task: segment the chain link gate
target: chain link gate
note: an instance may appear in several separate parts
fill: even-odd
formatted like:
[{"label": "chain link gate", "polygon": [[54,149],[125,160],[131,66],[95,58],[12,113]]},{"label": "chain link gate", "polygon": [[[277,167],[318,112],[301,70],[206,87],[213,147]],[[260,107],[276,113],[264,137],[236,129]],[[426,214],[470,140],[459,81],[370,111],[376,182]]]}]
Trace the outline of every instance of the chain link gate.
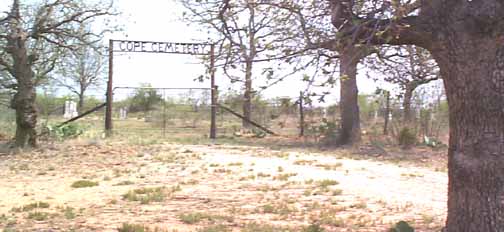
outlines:
[{"label": "chain link gate", "polygon": [[148,136],[161,137],[175,137],[179,138],[190,137],[209,137],[209,128],[211,127],[212,109],[212,88],[165,88],[143,87],[116,87],[114,90],[113,116],[115,127],[115,134],[120,135],[136,135],[144,137]]}]

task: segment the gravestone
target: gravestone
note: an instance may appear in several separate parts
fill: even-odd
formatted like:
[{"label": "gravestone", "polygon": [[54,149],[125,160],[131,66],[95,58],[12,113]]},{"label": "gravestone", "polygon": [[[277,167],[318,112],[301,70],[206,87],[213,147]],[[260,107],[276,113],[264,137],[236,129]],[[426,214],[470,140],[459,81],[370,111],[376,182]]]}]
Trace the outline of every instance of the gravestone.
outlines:
[{"label": "gravestone", "polygon": [[120,113],[119,111],[120,115],[120,119],[123,120],[127,119],[127,113],[128,113],[126,108],[122,107],[124,108],[120,108]]},{"label": "gravestone", "polygon": [[73,118],[78,116],[77,108],[77,104],[75,102],[71,101],[65,101],[64,116],[65,119],[68,119]]}]

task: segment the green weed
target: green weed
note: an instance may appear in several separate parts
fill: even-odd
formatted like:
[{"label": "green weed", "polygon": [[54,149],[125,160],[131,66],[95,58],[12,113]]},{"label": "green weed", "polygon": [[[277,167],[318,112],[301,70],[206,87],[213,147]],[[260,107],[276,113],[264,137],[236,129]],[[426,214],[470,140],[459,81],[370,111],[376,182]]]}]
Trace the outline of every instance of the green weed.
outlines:
[{"label": "green weed", "polygon": [[73,188],[79,188],[94,187],[100,185],[98,184],[100,183],[87,180],[80,180],[75,182],[70,186]]}]

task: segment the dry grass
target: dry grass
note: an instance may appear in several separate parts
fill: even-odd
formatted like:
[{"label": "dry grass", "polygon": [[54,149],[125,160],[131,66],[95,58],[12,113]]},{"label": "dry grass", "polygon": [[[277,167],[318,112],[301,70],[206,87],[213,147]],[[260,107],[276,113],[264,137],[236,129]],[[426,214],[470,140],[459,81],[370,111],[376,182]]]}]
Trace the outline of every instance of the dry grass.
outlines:
[{"label": "dry grass", "polygon": [[[344,228],[349,231],[384,231],[399,220],[411,221],[417,231],[433,231],[441,226],[444,218],[446,175],[442,173],[412,166],[402,167],[385,162],[341,158],[348,154],[348,150],[334,151],[330,154],[274,151],[258,147],[251,147],[220,145],[208,146],[166,144],[131,146],[128,141],[112,140],[97,144],[84,141],[18,155],[0,157],[0,192],[8,192],[12,198],[0,200],[0,226],[18,231],[26,230],[60,228],[67,230],[119,231],[208,231],[340,231]],[[80,178],[79,189],[72,190],[72,185]],[[95,179],[104,179],[101,183],[90,181]],[[44,175],[36,175],[41,171],[49,172]],[[54,168],[48,171],[47,162]]]}]

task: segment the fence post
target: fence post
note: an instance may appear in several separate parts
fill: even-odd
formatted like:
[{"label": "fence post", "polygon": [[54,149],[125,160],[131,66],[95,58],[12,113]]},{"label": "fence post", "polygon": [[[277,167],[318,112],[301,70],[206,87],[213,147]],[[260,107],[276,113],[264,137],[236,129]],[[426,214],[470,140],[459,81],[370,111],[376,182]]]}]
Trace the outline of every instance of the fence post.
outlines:
[{"label": "fence post", "polygon": [[112,134],[112,127],[113,129],[112,121],[112,117],[113,95],[113,44],[114,40],[109,40],[109,66],[108,81],[107,86],[106,103],[105,126],[106,137],[107,136],[111,136]]},{"label": "fence post", "polygon": [[163,89],[163,136],[165,139],[166,135],[167,118],[166,111],[167,113],[167,109],[166,100],[167,100],[166,93],[166,89]]},{"label": "fence post", "polygon": [[304,119],[304,115],[303,98],[303,93],[302,91],[300,92],[299,103],[300,121],[300,137],[303,137],[304,135],[305,124]]},{"label": "fence post", "polygon": [[210,138],[212,139],[216,139],[217,132],[216,124],[216,120],[218,96],[218,86],[214,86],[211,91],[212,92],[211,101],[211,121]]},{"label": "fence post", "polygon": [[215,84],[215,44],[211,44],[210,59],[210,67],[211,87],[211,119],[210,138],[212,139],[216,139],[216,121],[217,101],[217,88],[218,88]]},{"label": "fence post", "polygon": [[390,106],[390,93],[389,91],[385,91],[386,104],[385,115],[384,121],[385,119],[384,126],[384,132],[383,130],[384,135],[388,135],[388,126],[389,122]]}]

